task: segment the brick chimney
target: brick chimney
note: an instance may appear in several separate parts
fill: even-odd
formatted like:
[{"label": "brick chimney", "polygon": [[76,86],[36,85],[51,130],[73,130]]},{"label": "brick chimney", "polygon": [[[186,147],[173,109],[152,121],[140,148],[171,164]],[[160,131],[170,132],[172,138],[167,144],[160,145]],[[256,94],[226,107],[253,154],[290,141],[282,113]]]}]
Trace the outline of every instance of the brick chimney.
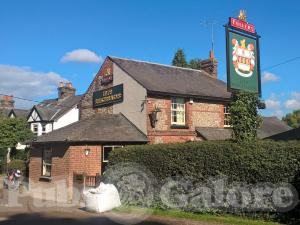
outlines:
[{"label": "brick chimney", "polygon": [[0,101],[0,108],[10,108],[8,109],[14,108],[14,103],[15,101],[13,100],[13,96],[4,95]]},{"label": "brick chimney", "polygon": [[210,50],[209,59],[203,60],[201,62],[201,69],[208,73],[210,77],[217,79],[217,69],[218,63],[214,56],[214,52]]},{"label": "brick chimney", "polygon": [[61,82],[59,83],[58,92],[58,99],[65,99],[67,97],[74,96],[76,91],[77,90],[73,87],[71,82],[63,83],[65,82]]}]

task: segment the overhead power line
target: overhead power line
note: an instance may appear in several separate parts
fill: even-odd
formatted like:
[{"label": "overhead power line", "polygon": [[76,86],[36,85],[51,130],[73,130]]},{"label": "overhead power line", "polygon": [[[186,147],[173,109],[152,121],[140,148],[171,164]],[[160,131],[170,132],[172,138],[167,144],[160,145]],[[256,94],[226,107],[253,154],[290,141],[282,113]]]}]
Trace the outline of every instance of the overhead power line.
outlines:
[{"label": "overhead power line", "polygon": [[[21,97],[15,96],[13,96],[14,99],[18,99],[20,100],[32,102],[37,103],[41,103],[40,101],[29,99]],[[74,109],[74,106],[70,107],[72,106],[67,106],[62,104],[58,104],[60,105],[56,105],[59,107],[72,109],[73,107]],[[10,96],[12,95],[0,93],[0,96]]]},{"label": "overhead power line", "polygon": [[282,65],[295,61],[299,59],[300,59],[300,56],[296,57],[295,57],[284,61],[274,65],[261,69],[263,70],[269,70]]}]

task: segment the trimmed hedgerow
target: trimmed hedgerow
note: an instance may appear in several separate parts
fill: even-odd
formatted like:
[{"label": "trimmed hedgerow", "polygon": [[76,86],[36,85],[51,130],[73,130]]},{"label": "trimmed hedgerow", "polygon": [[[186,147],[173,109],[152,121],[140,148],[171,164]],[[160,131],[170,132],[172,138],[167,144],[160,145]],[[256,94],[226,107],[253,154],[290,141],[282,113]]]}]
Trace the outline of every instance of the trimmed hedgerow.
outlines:
[{"label": "trimmed hedgerow", "polygon": [[195,142],[180,144],[166,144],[129,146],[121,149],[117,149],[110,154],[109,159],[110,165],[114,165],[123,162],[133,162],[138,163],[144,166],[152,172],[158,182],[163,182],[167,178],[175,176],[180,176],[201,181],[215,176],[224,175],[232,182],[245,182],[250,184],[254,184],[260,182],[269,182],[273,183],[286,182],[294,182],[295,177],[299,173],[300,163],[300,142],[285,142],[263,141],[252,143],[239,144],[228,141],[209,141],[205,142]]},{"label": "trimmed hedgerow", "polygon": [[[118,168],[122,171],[122,167],[117,166],[123,163],[129,163],[138,164],[150,171],[155,178],[156,186],[155,199],[153,207],[169,208],[161,202],[160,194],[161,188],[169,178],[183,178],[194,184],[205,183],[212,178],[225,177],[228,184],[242,183],[250,186],[262,183],[278,184],[283,182],[293,184],[300,192],[300,142],[295,141],[291,142],[259,141],[251,143],[237,143],[230,141],[208,141],[204,142],[194,142],[179,144],[134,145],[114,150],[109,157],[109,168]],[[134,180],[138,176],[132,176],[131,181],[129,176],[119,179],[117,175],[115,179],[107,173],[107,178],[118,187],[122,199],[123,196],[128,197],[130,187],[123,188],[125,185],[133,183],[131,189],[136,189]],[[248,213],[247,209],[237,210],[225,206],[215,209],[219,212],[228,212],[244,216],[244,212]],[[186,205],[180,209],[191,211],[200,212],[211,211],[211,208],[201,209]],[[275,213],[274,208],[270,207],[270,213],[262,214],[262,217],[268,217],[276,215],[286,216],[288,214],[279,214]],[[293,217],[299,220],[299,206],[288,215],[289,221],[291,214],[298,215]],[[176,199],[175,195],[174,202],[180,203],[181,199]],[[255,211],[253,215],[260,217]],[[186,190],[179,190],[184,192]]]}]

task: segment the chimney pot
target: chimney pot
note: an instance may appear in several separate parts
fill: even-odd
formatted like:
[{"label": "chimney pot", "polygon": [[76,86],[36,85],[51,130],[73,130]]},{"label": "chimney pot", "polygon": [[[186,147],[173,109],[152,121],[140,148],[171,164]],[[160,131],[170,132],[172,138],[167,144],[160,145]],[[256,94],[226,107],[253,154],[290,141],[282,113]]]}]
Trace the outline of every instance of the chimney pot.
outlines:
[{"label": "chimney pot", "polygon": [[67,82],[66,85],[66,87],[71,88],[73,87],[71,82]]},{"label": "chimney pot", "polygon": [[0,108],[14,108],[14,103],[13,96],[4,95],[1,100],[0,103]]},{"label": "chimney pot", "polygon": [[209,76],[213,78],[217,79],[217,69],[218,63],[214,56],[214,52],[212,51],[210,51],[209,54],[209,59],[203,60],[201,62],[201,69],[208,73]]},{"label": "chimney pot", "polygon": [[58,99],[62,100],[63,99],[70,96],[74,96],[75,95],[76,89],[73,87],[71,82],[67,82],[67,83],[60,82],[59,84],[58,91]]}]

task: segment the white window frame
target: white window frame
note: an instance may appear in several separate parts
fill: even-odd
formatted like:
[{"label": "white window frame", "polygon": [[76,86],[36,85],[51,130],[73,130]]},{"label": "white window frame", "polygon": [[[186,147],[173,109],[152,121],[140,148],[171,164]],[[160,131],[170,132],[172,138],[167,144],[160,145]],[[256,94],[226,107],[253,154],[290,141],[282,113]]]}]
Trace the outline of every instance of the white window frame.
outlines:
[{"label": "white window frame", "polygon": [[[51,177],[52,171],[52,165],[53,151],[51,146],[45,146],[42,153],[42,176],[44,177]],[[45,162],[45,151],[48,151],[46,150],[50,151],[50,164],[49,162]],[[50,166],[50,175],[48,175],[50,176],[46,175],[46,170],[47,166]]]},{"label": "white window frame", "polygon": [[46,134],[46,128],[47,124],[41,124],[42,128],[42,135],[45,134]]},{"label": "white window frame", "polygon": [[229,107],[228,105],[224,105],[223,109],[224,117],[224,126],[225,128],[229,128],[233,126],[230,124],[230,119],[229,121],[230,116]]},{"label": "white window frame", "polygon": [[[33,123],[32,126],[32,131],[37,137],[39,133],[39,125],[37,123]],[[36,132],[35,130],[36,127]]]},{"label": "white window frame", "polygon": [[105,153],[104,154],[105,148],[112,148],[112,152],[115,148],[122,148],[125,146],[121,145],[106,145],[102,147],[102,161],[103,163],[107,163],[109,161],[104,159]]},{"label": "white window frame", "polygon": [[[186,114],[185,99],[183,98],[177,97],[173,97],[171,100],[171,125],[184,125],[182,126],[186,125]],[[179,121],[175,122],[173,120],[173,112],[180,113],[184,112],[182,113],[184,114],[183,118],[183,122],[177,122]],[[177,106],[175,110],[174,104],[175,105],[180,105],[184,107],[179,107],[179,110]],[[180,100],[178,99],[182,100],[183,103],[179,103],[175,101],[177,101]]]}]

